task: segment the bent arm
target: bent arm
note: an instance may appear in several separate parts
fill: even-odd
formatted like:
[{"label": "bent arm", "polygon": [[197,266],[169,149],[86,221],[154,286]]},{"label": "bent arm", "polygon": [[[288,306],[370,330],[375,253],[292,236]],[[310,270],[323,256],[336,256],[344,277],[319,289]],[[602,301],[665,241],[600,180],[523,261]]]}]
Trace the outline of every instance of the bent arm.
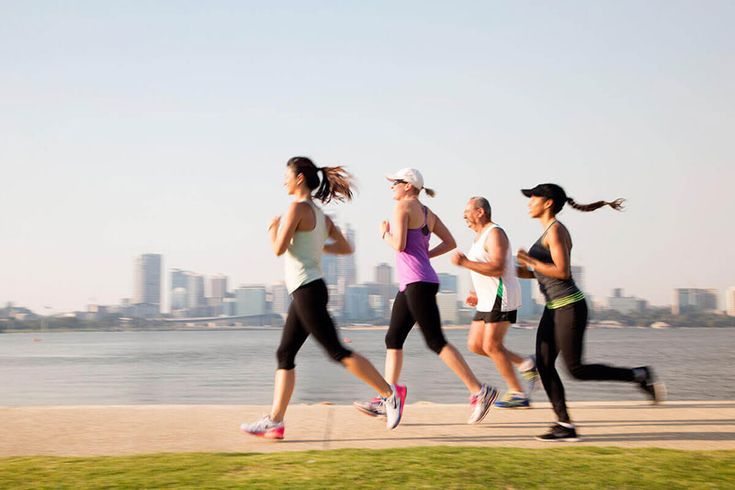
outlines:
[{"label": "bent arm", "polygon": [[407,207],[398,204],[395,208],[392,220],[392,225],[384,235],[383,238],[393,249],[399,252],[403,251],[406,246],[408,223],[409,215]]},{"label": "bent arm", "polygon": [[299,203],[293,202],[289,207],[286,213],[278,226],[273,226],[269,232],[273,250],[276,256],[280,256],[284,254],[292,240],[295,232],[301,219],[301,214],[299,208]]},{"label": "bent arm", "polygon": [[345,255],[353,253],[353,247],[344,236],[341,231],[333,222],[330,217],[326,217],[328,231],[328,235],[332,242],[324,245],[323,250],[325,253],[339,255]]},{"label": "bent arm", "polygon": [[486,276],[495,277],[500,277],[505,270],[506,264],[506,258],[509,245],[509,242],[504,232],[498,228],[494,228],[488,235],[483,245],[487,255],[488,262],[480,262],[472,261],[466,258],[459,264],[473,271]]},{"label": "bent arm", "polygon": [[547,235],[547,242],[553,262],[554,263],[546,263],[533,259],[528,263],[532,268],[544,275],[558,279],[565,280],[571,278],[571,266],[570,261],[571,241],[565,229],[561,226],[554,226],[549,231]]},{"label": "bent arm", "polygon": [[456,242],[451,233],[439,218],[438,216],[434,215],[435,219],[435,223],[432,232],[443,241],[429,251],[429,258],[434,258],[450,251],[456,248]]}]

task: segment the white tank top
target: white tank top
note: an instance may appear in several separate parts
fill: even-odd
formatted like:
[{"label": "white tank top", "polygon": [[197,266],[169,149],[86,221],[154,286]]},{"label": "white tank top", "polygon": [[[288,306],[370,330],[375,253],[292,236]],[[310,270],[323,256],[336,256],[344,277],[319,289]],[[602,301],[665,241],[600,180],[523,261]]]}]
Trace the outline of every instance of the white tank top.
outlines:
[{"label": "white tank top", "polygon": [[289,295],[302,285],[323,278],[321,264],[324,245],[328,235],[325,216],[319,207],[311,201],[305,201],[311,205],[315,215],[315,228],[309,231],[296,231],[285,253],[285,282]]},{"label": "white tank top", "polygon": [[[491,277],[472,271],[470,273],[473,284],[478,300],[476,310],[480,312],[491,312],[498,301],[501,312],[517,310],[521,305],[521,290],[512,255],[512,249],[509,242],[505,263],[505,269],[501,277]],[[489,257],[484,245],[490,232],[495,228],[502,229],[495,224],[490,224],[481,234],[477,240],[473,242],[472,246],[467,254],[468,260],[485,263],[489,262]]]}]

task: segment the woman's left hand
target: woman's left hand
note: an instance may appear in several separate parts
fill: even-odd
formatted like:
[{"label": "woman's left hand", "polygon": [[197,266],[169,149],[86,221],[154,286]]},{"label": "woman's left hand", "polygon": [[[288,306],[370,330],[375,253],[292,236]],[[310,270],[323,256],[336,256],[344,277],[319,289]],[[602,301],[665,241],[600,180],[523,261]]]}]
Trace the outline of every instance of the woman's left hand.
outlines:
[{"label": "woman's left hand", "polygon": [[380,225],[380,229],[381,237],[384,238],[386,234],[390,232],[390,222],[386,220],[383,220]]}]

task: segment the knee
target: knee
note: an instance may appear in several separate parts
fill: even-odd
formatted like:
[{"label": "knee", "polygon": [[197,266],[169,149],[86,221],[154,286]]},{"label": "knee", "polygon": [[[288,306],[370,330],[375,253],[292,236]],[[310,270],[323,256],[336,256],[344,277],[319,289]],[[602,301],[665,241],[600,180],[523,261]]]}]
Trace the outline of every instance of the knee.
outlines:
[{"label": "knee", "polygon": [[468,350],[473,353],[476,354],[480,355],[484,355],[486,354],[481,342],[476,341],[468,340],[467,345]]},{"label": "knee", "polygon": [[385,340],[385,344],[387,349],[394,349],[401,350],[403,347],[403,341],[399,336],[394,333],[389,331],[386,335]]},{"label": "knee", "polygon": [[578,380],[586,380],[586,371],[583,365],[579,363],[574,363],[569,365],[568,363],[567,368],[569,372],[572,377]]},{"label": "knee", "polygon": [[448,343],[442,334],[441,336],[437,336],[426,339],[426,343],[429,349],[438,355]]},{"label": "knee", "polygon": [[295,355],[288,349],[282,346],[277,349],[276,354],[278,369],[283,369],[290,370],[295,368]]},{"label": "knee", "polygon": [[495,339],[490,339],[483,344],[485,353],[490,356],[494,356],[500,354],[503,350],[503,346],[502,342]]},{"label": "knee", "polygon": [[343,347],[342,347],[338,349],[331,349],[328,353],[331,359],[338,363],[344,364],[343,360],[352,356],[352,351],[349,350]]}]

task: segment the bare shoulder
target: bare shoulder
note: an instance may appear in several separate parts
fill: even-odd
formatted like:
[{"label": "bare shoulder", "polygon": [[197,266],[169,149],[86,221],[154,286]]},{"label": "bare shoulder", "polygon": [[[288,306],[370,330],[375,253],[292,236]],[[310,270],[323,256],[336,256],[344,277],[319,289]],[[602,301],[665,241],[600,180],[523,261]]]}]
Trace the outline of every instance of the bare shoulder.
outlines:
[{"label": "bare shoulder", "polygon": [[547,235],[547,239],[549,242],[564,243],[571,243],[571,237],[569,232],[565,225],[558,221],[549,229]]},{"label": "bare shoulder", "polygon": [[508,239],[506,234],[502,228],[496,226],[490,230],[485,239],[484,245],[486,249],[493,247],[505,247],[508,243]]}]

